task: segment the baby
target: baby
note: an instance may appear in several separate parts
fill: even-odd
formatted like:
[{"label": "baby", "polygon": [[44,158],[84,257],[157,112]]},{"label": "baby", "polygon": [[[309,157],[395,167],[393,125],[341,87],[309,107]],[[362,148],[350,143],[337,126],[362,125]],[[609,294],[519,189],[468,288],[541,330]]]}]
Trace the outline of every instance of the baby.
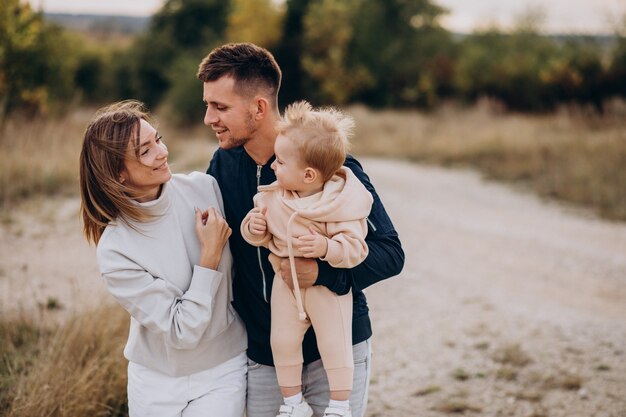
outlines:
[{"label": "baby", "polygon": [[[302,339],[310,325],[314,327],[322,360],[330,386],[330,402],[324,416],[351,417],[349,402],[353,377],[352,338],[352,294],[338,295],[321,285],[300,289],[295,271],[294,257],[319,258],[336,268],[352,268],[364,260],[368,252],[365,237],[367,233],[366,218],[370,212],[373,200],[371,195],[349,168],[343,166],[349,144],[348,139],[354,126],[352,119],[333,109],[313,109],[308,102],[293,103],[286,109],[284,118],[278,125],[278,136],[275,143],[275,160],[271,166],[276,175],[276,182],[259,188],[254,200],[255,206],[242,221],[241,232],[245,240],[254,246],[265,246],[271,251],[270,260],[276,274],[273,281],[271,303],[271,346],[279,384],[284,400],[277,417],[310,417],[314,412],[302,397]],[[280,259],[289,257],[294,289],[293,292],[281,278]]]}]

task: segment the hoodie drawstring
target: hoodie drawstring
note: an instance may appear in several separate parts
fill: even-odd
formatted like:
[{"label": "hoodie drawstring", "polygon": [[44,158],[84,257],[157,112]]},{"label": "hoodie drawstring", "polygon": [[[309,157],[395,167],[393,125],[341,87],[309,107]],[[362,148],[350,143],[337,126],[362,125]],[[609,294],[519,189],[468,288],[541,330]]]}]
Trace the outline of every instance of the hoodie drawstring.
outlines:
[{"label": "hoodie drawstring", "polygon": [[298,215],[298,212],[294,212],[290,217],[287,224],[287,242],[289,259],[294,290],[294,297],[295,295],[300,320],[306,320],[307,316],[304,310],[303,305],[298,279],[295,267],[295,261],[293,249],[292,244],[292,240],[291,227],[294,220]]}]

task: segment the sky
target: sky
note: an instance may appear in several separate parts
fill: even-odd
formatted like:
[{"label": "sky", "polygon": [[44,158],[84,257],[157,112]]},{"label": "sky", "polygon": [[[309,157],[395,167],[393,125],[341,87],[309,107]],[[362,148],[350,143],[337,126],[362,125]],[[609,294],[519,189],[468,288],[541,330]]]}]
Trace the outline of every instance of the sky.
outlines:
[{"label": "sky", "polygon": [[[511,26],[519,16],[530,11],[541,11],[545,17],[542,29],[551,33],[575,33],[610,34],[614,32],[613,28],[626,16],[626,0],[552,0],[548,1],[534,0],[434,0],[434,2],[449,9],[450,13],[441,21],[447,29],[458,32],[469,32],[474,28],[487,26],[497,23],[502,30]],[[35,7],[43,7],[44,12],[105,14],[144,16],[150,15],[159,9],[164,0],[117,0],[95,1],[59,0],[28,0]]]}]

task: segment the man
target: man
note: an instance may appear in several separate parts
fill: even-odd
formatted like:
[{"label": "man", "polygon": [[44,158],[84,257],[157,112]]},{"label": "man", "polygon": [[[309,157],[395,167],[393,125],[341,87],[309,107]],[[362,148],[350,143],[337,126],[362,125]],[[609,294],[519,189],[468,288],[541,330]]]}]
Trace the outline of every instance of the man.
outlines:
[{"label": "man", "polygon": [[[270,166],[274,159],[274,144],[277,135],[275,124],[279,120],[278,95],[282,72],[270,52],[253,44],[241,43],[224,45],[213,50],[200,64],[198,77],[203,83],[203,99],[207,106],[204,123],[213,129],[219,142],[219,148],[214,155],[207,172],[217,179],[223,195],[226,218],[233,231],[230,242],[235,268],[233,287],[234,306],[246,325],[248,333],[248,384],[247,417],[275,417],[283,401],[276,378],[270,345],[270,291],[274,274],[265,248],[257,248],[244,241],[240,232],[240,224],[253,205],[253,199],[258,186],[274,182],[276,178]],[[299,258],[296,263],[300,287],[305,288],[314,285],[324,285],[337,294],[346,294],[351,288],[353,293],[353,322],[354,382],[350,402],[353,417],[364,417],[367,401],[371,356],[371,328],[366,300],[362,290],[370,285],[399,273],[404,265],[404,255],[397,233],[368,177],[356,159],[348,157],[344,165],[349,167],[371,193],[374,201],[368,220],[369,229],[366,239],[370,253],[365,261],[353,269],[334,269],[324,261]],[[309,328],[303,340],[303,394],[317,416],[322,416],[329,399],[329,386],[320,358],[313,329]],[[281,273],[284,281],[293,289],[289,262],[287,258],[281,265]],[[279,416],[297,417],[291,411]]]}]

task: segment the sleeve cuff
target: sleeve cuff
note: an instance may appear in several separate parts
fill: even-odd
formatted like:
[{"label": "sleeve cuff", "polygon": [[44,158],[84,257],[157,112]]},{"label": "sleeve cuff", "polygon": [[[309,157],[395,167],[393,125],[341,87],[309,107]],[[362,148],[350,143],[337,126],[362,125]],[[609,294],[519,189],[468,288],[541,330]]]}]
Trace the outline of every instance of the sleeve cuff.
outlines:
[{"label": "sleeve cuff", "polygon": [[253,235],[248,229],[249,220],[247,216],[242,222],[240,226],[240,232],[244,240],[248,243],[254,246],[263,246],[267,242],[269,234],[267,231],[264,235]]},{"label": "sleeve cuff", "polygon": [[222,272],[203,267],[198,265],[194,265],[191,283],[189,288],[186,293],[210,294],[212,296],[216,293],[220,283],[224,275]]},{"label": "sleeve cuff", "polygon": [[343,261],[343,255],[342,246],[337,242],[331,239],[327,239],[327,251],[326,256],[320,259],[332,265],[337,265]]},{"label": "sleeve cuff", "polygon": [[322,285],[339,295],[343,295],[348,293],[350,289],[350,285],[347,281],[347,275],[345,270],[331,267],[328,263],[317,259],[318,267],[318,277],[314,285]]}]

